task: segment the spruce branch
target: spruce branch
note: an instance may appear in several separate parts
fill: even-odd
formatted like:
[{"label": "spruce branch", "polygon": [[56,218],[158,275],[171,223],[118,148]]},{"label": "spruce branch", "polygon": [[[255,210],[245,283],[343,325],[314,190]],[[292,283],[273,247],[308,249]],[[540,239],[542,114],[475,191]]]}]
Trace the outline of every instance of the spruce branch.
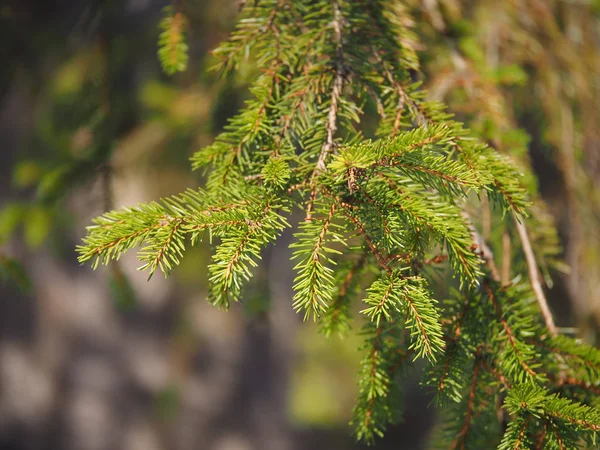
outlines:
[{"label": "spruce branch", "polygon": [[337,227],[334,221],[337,204],[333,202],[329,204],[320,205],[320,210],[324,215],[318,219],[306,220],[300,227],[300,231],[295,235],[299,240],[289,246],[295,250],[293,259],[301,259],[294,269],[299,271],[294,283],[295,294],[293,307],[297,310],[304,310],[304,317],[305,321],[310,315],[315,320],[326,310],[332,297],[334,278],[332,269],[323,263],[336,264],[328,255],[342,254],[339,250],[327,245],[332,242],[345,243],[344,237],[335,231]]},{"label": "spruce branch", "polygon": [[405,316],[404,327],[408,330],[412,343],[408,348],[416,353],[415,358],[425,357],[434,362],[438,354],[443,350],[444,344],[442,334],[439,312],[425,287],[425,280],[419,277],[404,277],[399,272],[394,272],[375,281],[367,291],[369,296],[363,301],[369,306],[360,312],[366,315],[379,327],[381,321],[396,322],[400,316]]},{"label": "spruce branch", "polygon": [[382,437],[385,429],[389,424],[397,423],[400,418],[400,397],[401,393],[394,379],[398,371],[407,361],[408,352],[402,339],[397,336],[394,325],[384,321],[377,327],[372,321],[363,327],[362,333],[365,338],[365,344],[363,348],[365,354],[361,362],[359,385],[359,392],[353,412],[353,424],[357,438],[372,443],[376,437]]},{"label": "spruce branch", "polygon": [[461,390],[462,386],[460,380],[464,378],[464,372],[461,366],[465,351],[459,340],[464,337],[463,324],[470,305],[469,299],[464,297],[461,308],[456,316],[456,319],[449,323],[449,330],[445,333],[446,341],[446,351],[444,357],[443,363],[437,367],[434,366],[430,375],[430,382],[435,388],[435,402],[440,405],[443,404],[444,397],[448,397],[455,402],[459,402],[462,398]]},{"label": "spruce branch", "polygon": [[[518,167],[453,119],[442,104],[430,100],[413,75],[418,68],[411,22],[409,11],[395,0],[360,1],[336,0],[263,0],[245,4],[233,35],[214,52],[223,73],[247,64],[259,75],[251,83],[249,100],[211,144],[192,155],[192,166],[208,173],[206,188],[108,213],[95,220],[78,251],[80,262],[90,261],[94,267],[119,259],[124,252],[138,248],[143,270],[169,274],[185,255],[185,250],[206,238],[214,248],[209,271],[209,301],[222,308],[243,299],[243,287],[251,277],[265,247],[274,244],[297,210],[305,212],[291,243],[295,265],[293,309],[318,322],[324,335],[346,334],[358,319],[351,314],[361,300],[363,356],[359,377],[359,391],[352,422],[358,438],[371,441],[400,419],[401,393],[398,377],[418,358],[426,368],[425,384],[434,391],[436,404],[447,416],[440,437],[445,447],[469,450],[484,448],[574,448],[576,438],[593,439],[600,423],[590,405],[597,402],[600,352],[558,333],[545,302],[536,256],[545,276],[559,252],[551,222],[529,205],[529,174],[523,177]],[[484,207],[515,216],[523,252],[505,247],[501,274],[494,260],[496,213],[485,216],[483,237],[465,212],[482,196]],[[518,277],[522,253],[527,264],[527,280]],[[377,124],[373,128],[363,118],[375,107]],[[517,219],[532,211],[529,230]],[[439,305],[432,292],[449,297]],[[498,418],[510,421],[505,431]],[[373,130],[377,139],[364,139]]]},{"label": "spruce branch", "polygon": [[[519,415],[523,418],[535,418],[546,424],[548,429],[552,430],[554,439],[560,440],[559,444],[567,448],[578,448],[582,438],[589,444],[595,443],[600,426],[600,411],[592,407],[549,393],[542,387],[529,383],[516,386],[508,393],[505,404],[511,414]],[[509,427],[501,448],[517,448],[519,434],[515,437],[515,430]],[[548,447],[553,448],[552,441],[547,441]],[[579,433],[574,433],[575,429]]]},{"label": "spruce branch", "polygon": [[[428,201],[421,197],[417,192],[412,190],[410,184],[404,183],[402,187],[387,174],[378,171],[380,178],[390,189],[387,195],[392,193],[398,199],[388,204],[392,211],[396,210],[410,224],[416,224],[419,230],[429,230],[439,241],[446,243],[452,266],[457,272],[466,275],[461,281],[466,279],[470,283],[474,283],[480,273],[479,264],[476,256],[472,249],[472,243],[471,236],[465,223],[459,219],[460,215],[458,210],[452,203],[448,203],[431,195]],[[445,220],[451,217],[455,220]]]}]

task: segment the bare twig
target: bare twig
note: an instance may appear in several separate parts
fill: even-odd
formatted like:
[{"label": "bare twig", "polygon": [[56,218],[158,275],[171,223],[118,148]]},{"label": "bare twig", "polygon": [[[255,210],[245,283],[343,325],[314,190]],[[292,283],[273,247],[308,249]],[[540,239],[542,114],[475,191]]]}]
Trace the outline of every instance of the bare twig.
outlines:
[{"label": "bare twig", "polygon": [[495,263],[493,252],[487,245],[484,239],[472,223],[470,217],[466,211],[463,211],[462,214],[467,223],[472,238],[477,247],[477,252],[481,258],[488,267],[493,280],[500,283],[501,278],[500,273]]},{"label": "bare twig", "polygon": [[507,286],[510,285],[511,267],[511,239],[508,230],[505,230],[502,237],[502,275],[501,277],[503,286]]},{"label": "bare twig", "polygon": [[515,223],[526,259],[530,281],[540,307],[546,326],[551,334],[553,336],[557,336],[558,332],[544,293],[540,276],[535,258],[525,225],[515,216]]},{"label": "bare twig", "polygon": [[244,177],[245,182],[246,181],[262,180],[264,177],[262,173],[258,173],[256,174],[248,175]]},{"label": "bare twig", "polygon": [[488,197],[484,194],[481,201],[481,207],[482,235],[485,240],[489,240],[491,236],[491,215],[489,201]]},{"label": "bare twig", "polygon": [[414,111],[417,119],[417,125],[420,126],[427,127],[428,119],[421,106],[406,93],[402,84],[396,80],[393,74],[381,56],[376,50],[375,47],[372,47],[372,52],[377,61],[381,64],[385,75],[389,82],[394,87],[399,98],[399,100],[393,134],[395,135],[398,131],[401,116],[400,116],[406,104]]},{"label": "bare twig", "polygon": [[335,0],[333,4],[334,12],[333,27],[337,50],[336,59],[336,72],[333,84],[326,128],[327,134],[325,142],[322,147],[315,169],[311,176],[311,182],[312,188],[307,208],[306,221],[312,220],[312,211],[317,192],[316,179],[319,173],[325,171],[326,167],[325,161],[330,152],[334,149],[334,138],[337,127],[338,104],[343,90],[345,68],[344,67],[342,41],[342,16],[339,5]]}]

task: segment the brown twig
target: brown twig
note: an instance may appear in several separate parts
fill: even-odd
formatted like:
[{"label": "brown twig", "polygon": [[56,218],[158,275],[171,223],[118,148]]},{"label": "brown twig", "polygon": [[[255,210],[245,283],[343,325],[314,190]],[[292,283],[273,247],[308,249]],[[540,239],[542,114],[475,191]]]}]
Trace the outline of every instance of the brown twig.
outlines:
[{"label": "brown twig", "polygon": [[342,93],[344,82],[344,67],[342,43],[342,16],[339,5],[335,0],[333,4],[334,10],[334,18],[333,22],[334,34],[337,50],[335,76],[332,89],[326,129],[327,134],[325,142],[322,147],[315,169],[311,176],[311,183],[312,187],[306,214],[306,221],[312,220],[312,212],[313,206],[317,193],[316,177],[327,168],[325,162],[330,152],[334,149],[334,137],[337,130],[337,124],[338,104]]},{"label": "brown twig", "polygon": [[[379,250],[375,245],[372,239],[366,231],[360,220],[353,216],[347,209],[344,213],[347,218],[355,225],[357,230],[363,237],[372,254],[376,257],[380,265],[388,274],[392,274],[392,270],[388,263],[388,259],[382,255],[382,254]],[[345,204],[342,203],[342,206],[345,207]]]},{"label": "brown twig", "polygon": [[487,195],[483,195],[481,201],[481,211],[482,231],[482,235],[485,240],[489,240],[491,236],[491,215],[489,201]]},{"label": "brown twig", "polygon": [[339,314],[342,307],[343,302],[346,297],[347,292],[350,287],[353,280],[355,276],[362,268],[367,260],[368,252],[364,251],[361,256],[354,264],[348,272],[345,277],[343,283],[338,292],[337,296],[333,302],[331,307],[333,311],[331,318],[331,322],[335,322]]},{"label": "brown twig", "polygon": [[558,336],[558,331],[553,318],[552,313],[549,307],[543,290],[542,283],[535,258],[535,256],[528,235],[527,230],[524,223],[514,216],[516,226],[522,246],[526,259],[530,281],[538,302],[547,328],[552,336]]},{"label": "brown twig", "polygon": [[395,136],[398,130],[400,124],[401,114],[406,104],[408,104],[409,108],[412,108],[417,119],[417,125],[426,127],[429,121],[429,120],[425,112],[421,106],[407,94],[402,84],[396,80],[393,74],[386,63],[381,56],[376,50],[375,47],[372,47],[372,52],[376,59],[382,66],[384,70],[384,74],[390,83],[395,89],[399,99],[397,110],[400,114],[396,118],[393,135]]},{"label": "brown twig", "polygon": [[[379,339],[383,330],[383,326],[381,324],[377,329],[375,338],[373,348],[371,352],[371,366],[370,373],[371,383],[375,383],[376,375],[377,358],[377,353],[379,349]],[[365,416],[365,427],[368,428],[371,422],[371,417],[376,396],[374,396],[369,400],[369,404]]]},{"label": "brown twig", "polygon": [[502,273],[501,278],[503,286],[510,286],[511,266],[511,240],[510,235],[507,230],[505,230],[502,237]]},{"label": "brown twig", "polygon": [[469,429],[472,420],[476,389],[481,362],[481,349],[478,349],[476,357],[476,361],[473,370],[467,405],[467,409],[464,423],[455,440],[450,448],[452,450],[456,449],[460,442],[462,441],[461,449],[464,449],[465,439]]},{"label": "brown twig", "polygon": [[498,301],[488,280],[485,284],[485,288],[490,299],[491,300],[499,320],[505,332],[509,344],[515,353],[518,361],[521,366],[530,376],[535,377],[537,374],[524,360],[517,346],[517,341],[511,328],[504,317]]},{"label": "brown twig", "polygon": [[462,214],[467,223],[472,239],[477,246],[477,252],[481,258],[488,267],[491,275],[494,281],[500,282],[501,278],[500,273],[495,263],[493,253],[486,243],[484,238],[480,234],[472,223],[471,219],[467,212],[463,210]]}]

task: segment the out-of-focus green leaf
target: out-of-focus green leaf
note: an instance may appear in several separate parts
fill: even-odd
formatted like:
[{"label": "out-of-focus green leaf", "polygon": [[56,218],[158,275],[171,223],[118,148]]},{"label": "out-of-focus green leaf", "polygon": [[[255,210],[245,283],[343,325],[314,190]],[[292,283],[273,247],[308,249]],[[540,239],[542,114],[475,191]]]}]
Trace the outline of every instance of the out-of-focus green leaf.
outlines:
[{"label": "out-of-focus green leaf", "polygon": [[13,183],[16,187],[23,188],[29,187],[33,185],[38,182],[44,171],[37,161],[27,160],[21,162],[16,165],[13,171]]},{"label": "out-of-focus green leaf", "polygon": [[144,105],[150,108],[164,111],[168,110],[180,94],[180,92],[172,87],[158,81],[150,81],[152,82],[145,83],[142,88],[140,94],[140,99]]},{"label": "out-of-focus green leaf", "polygon": [[12,203],[7,205],[2,209],[0,211],[0,243],[7,241],[14,232],[23,219],[25,211],[23,206],[17,203]]},{"label": "out-of-focus green leaf", "polygon": [[86,78],[89,62],[87,56],[89,52],[85,53],[73,58],[64,64],[57,71],[53,80],[52,87],[55,94],[61,96],[77,93],[81,88]]},{"label": "out-of-focus green leaf", "polygon": [[522,67],[515,64],[498,67],[496,73],[496,77],[498,82],[505,85],[516,85],[523,86],[527,81],[527,74]]},{"label": "out-of-focus green leaf", "polygon": [[27,211],[26,218],[24,222],[25,242],[29,247],[34,249],[39,247],[44,242],[50,231],[52,224],[51,212],[46,208],[38,206],[34,206]]},{"label": "out-of-focus green leaf", "polygon": [[167,421],[174,418],[181,403],[181,394],[178,385],[170,385],[161,390],[157,395],[155,405],[157,414],[160,419]]},{"label": "out-of-focus green leaf", "polygon": [[58,194],[56,193],[63,190],[69,170],[66,166],[62,166],[43,176],[38,187],[38,195],[40,199],[53,198]]}]

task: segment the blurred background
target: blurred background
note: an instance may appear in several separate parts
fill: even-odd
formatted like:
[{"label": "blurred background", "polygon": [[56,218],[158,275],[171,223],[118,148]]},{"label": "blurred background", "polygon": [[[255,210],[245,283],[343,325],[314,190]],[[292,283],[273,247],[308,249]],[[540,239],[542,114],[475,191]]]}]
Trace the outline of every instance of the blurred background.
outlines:
[{"label": "blurred background", "polygon": [[[257,71],[250,60],[237,76],[220,79],[208,69],[213,62],[209,52],[232,31],[241,2],[232,0],[187,0],[179,3],[188,20],[189,64],[187,71],[170,77],[162,73],[157,57],[158,26],[168,1],[154,0],[2,0],[0,10],[0,449],[113,450],[245,450],[358,449],[348,425],[355,396],[360,337],[325,339],[313,324],[303,324],[291,307],[293,273],[286,244],[293,234],[288,230],[276,248],[268,249],[243,302],[225,314],[205,302],[206,266],[211,254],[205,246],[188,252],[182,264],[167,281],[158,275],[148,282],[133,255],[96,271],[77,263],[75,250],[92,218],[105,211],[173,194],[202,183],[202,175],[191,171],[188,160],[192,153],[210,142],[248,97],[247,89]],[[541,199],[558,227],[563,265],[547,275],[550,299],[560,327],[574,327],[584,340],[596,345],[600,320],[600,2],[580,0],[469,1],[465,0],[408,0],[403,2],[415,21],[405,20],[419,39],[410,45],[422,56],[424,81],[432,97],[443,101],[480,136],[533,169],[537,177]],[[424,449],[436,419],[419,384],[419,369],[406,380],[406,418],[375,446],[382,449]],[[502,237],[487,229],[488,237],[502,247]]]}]

